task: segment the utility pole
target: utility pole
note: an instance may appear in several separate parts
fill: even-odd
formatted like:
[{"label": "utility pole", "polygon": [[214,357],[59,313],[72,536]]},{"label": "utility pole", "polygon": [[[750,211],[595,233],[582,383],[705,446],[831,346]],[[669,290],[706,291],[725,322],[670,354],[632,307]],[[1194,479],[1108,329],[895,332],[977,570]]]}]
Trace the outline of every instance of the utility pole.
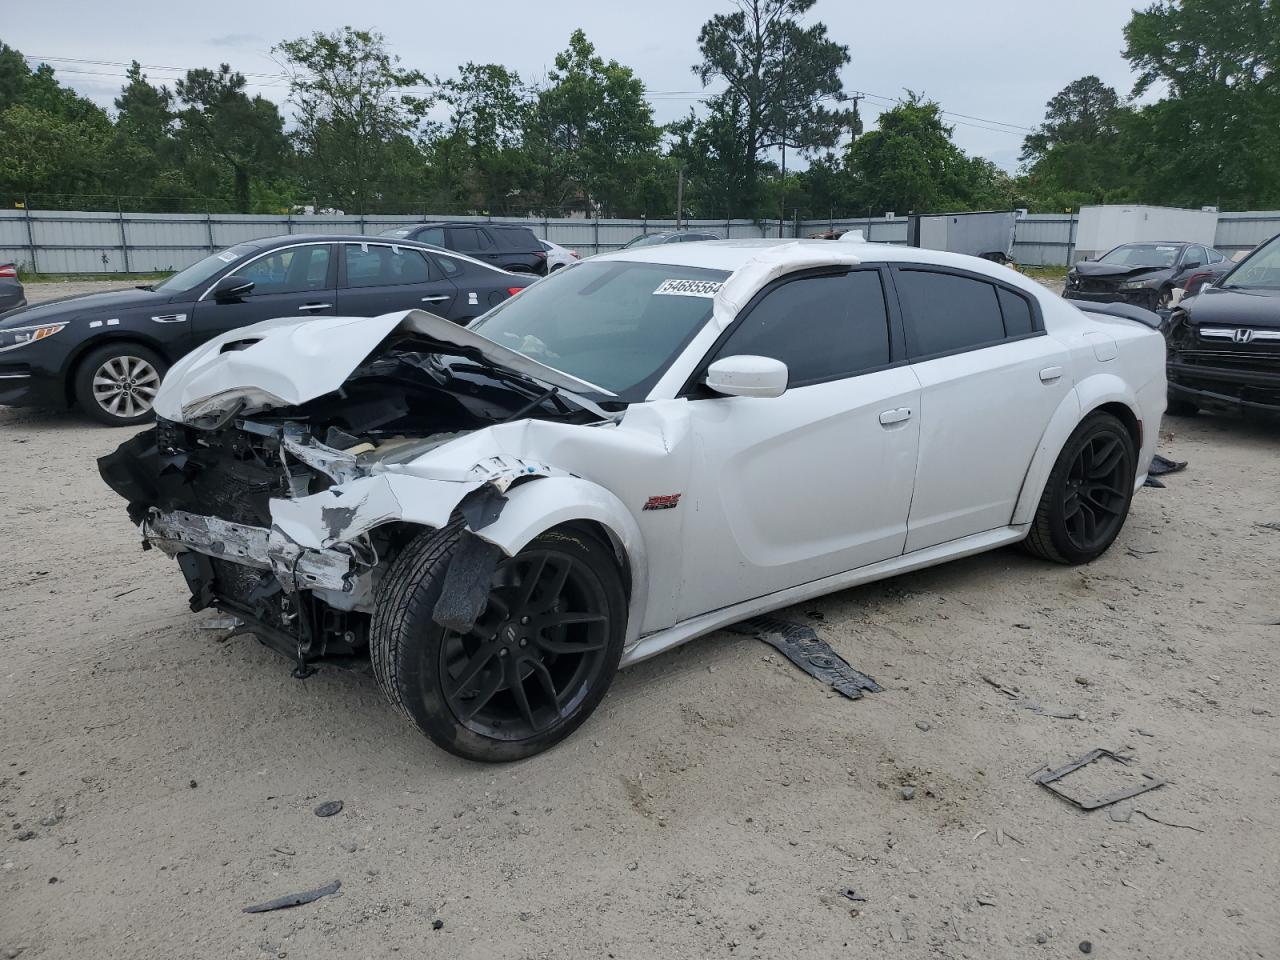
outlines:
[{"label": "utility pole", "polygon": [[678,232],[681,228],[683,213],[684,172],[683,165],[678,170],[677,207],[676,228]]}]

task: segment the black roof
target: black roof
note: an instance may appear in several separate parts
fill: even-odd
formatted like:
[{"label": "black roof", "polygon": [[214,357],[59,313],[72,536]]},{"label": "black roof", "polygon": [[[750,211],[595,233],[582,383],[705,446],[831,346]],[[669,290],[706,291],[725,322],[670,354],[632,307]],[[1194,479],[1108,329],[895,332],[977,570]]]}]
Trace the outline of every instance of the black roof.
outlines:
[{"label": "black roof", "polygon": [[[389,243],[391,238],[381,236],[350,234],[326,234],[296,233],[264,238],[257,238],[232,245],[232,246],[251,245],[265,250],[300,242],[345,242],[366,243],[370,242]],[[403,245],[442,252],[438,246],[410,239],[397,238],[395,242],[399,245]]]}]

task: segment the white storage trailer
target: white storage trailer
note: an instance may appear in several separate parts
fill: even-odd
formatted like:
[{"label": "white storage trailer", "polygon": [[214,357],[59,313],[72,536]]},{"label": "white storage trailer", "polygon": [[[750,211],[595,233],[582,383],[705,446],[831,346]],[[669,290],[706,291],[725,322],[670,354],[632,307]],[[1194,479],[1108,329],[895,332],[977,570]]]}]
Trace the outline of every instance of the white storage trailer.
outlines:
[{"label": "white storage trailer", "polygon": [[1085,259],[1093,259],[1124,243],[1147,241],[1178,241],[1200,243],[1209,246],[1214,244],[1218,218],[1217,212],[1141,205],[1102,205],[1082,207],[1079,214],[1073,262]]}]

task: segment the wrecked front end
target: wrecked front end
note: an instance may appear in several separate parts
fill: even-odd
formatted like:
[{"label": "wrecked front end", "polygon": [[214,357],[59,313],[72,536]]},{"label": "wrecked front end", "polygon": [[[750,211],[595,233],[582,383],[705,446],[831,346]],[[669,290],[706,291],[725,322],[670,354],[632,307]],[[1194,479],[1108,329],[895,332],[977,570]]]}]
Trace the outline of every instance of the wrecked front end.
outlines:
[{"label": "wrecked front end", "polygon": [[186,420],[163,419],[98,462],[103,479],[128,502],[129,515],[142,531],[144,549],[157,548],[176,559],[190,591],[192,610],[215,608],[241,620],[262,642],[295,660],[302,675],[314,661],[364,657],[379,579],[400,550],[420,531],[455,524],[474,534],[496,519],[511,486],[558,471],[505,454],[458,461],[456,468],[416,471],[413,461],[441,446],[498,424],[526,417],[586,425],[601,417],[567,401],[553,388],[497,368],[481,358],[452,354],[457,348],[411,332],[391,335],[334,390],[293,405],[249,409],[250,392],[186,405]]}]

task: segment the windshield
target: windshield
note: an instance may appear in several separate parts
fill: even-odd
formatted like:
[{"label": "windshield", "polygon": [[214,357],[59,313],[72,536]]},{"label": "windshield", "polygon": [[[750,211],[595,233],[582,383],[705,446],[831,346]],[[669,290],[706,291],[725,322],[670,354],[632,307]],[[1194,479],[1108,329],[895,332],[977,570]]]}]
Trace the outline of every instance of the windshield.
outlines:
[{"label": "windshield", "polygon": [[155,285],[153,290],[173,293],[191,290],[202,285],[229,265],[233,264],[259,249],[258,244],[242,243],[207,257]]},{"label": "windshield", "polygon": [[1112,250],[1100,258],[1098,262],[1116,265],[1129,266],[1172,267],[1176,261],[1179,250],[1178,245],[1145,243],[1123,245]]},{"label": "windshield", "polygon": [[1280,234],[1257,249],[1224,278],[1221,284],[1224,288],[1247,289],[1280,289]]},{"label": "windshield", "polygon": [[666,241],[667,234],[652,234],[636,237],[626,243],[623,247],[624,249],[654,245],[660,245]]},{"label": "windshield", "polygon": [[666,369],[711,316],[714,293],[729,274],[723,271],[655,263],[595,262],[560,270],[500,305],[470,325],[485,337],[564,372],[606,388],[628,402],[642,402]]}]

